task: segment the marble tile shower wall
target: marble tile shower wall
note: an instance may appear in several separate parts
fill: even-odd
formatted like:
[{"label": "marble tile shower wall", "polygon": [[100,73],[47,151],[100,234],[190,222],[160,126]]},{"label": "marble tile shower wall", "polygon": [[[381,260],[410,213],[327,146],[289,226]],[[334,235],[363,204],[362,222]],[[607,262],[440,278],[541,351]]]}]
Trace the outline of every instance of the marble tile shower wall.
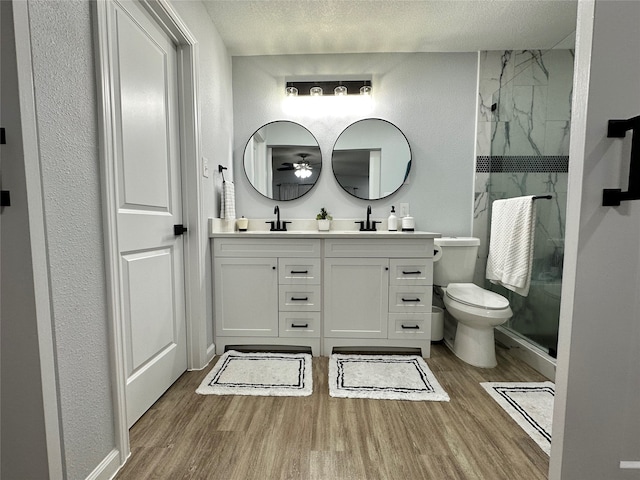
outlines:
[{"label": "marble tile shower wall", "polygon": [[574,54],[573,50],[552,50],[544,52],[537,50],[513,51],[481,51],[474,217],[473,232],[482,242],[474,281],[481,285],[485,282],[484,275],[488,251],[489,217],[490,202],[496,199],[523,195],[552,193],[553,200],[543,200],[537,207],[538,216],[536,246],[536,258],[549,260],[549,265],[542,268],[538,274],[548,277],[557,273],[558,269],[551,266],[557,260],[564,238],[564,218],[566,210],[566,196]]}]

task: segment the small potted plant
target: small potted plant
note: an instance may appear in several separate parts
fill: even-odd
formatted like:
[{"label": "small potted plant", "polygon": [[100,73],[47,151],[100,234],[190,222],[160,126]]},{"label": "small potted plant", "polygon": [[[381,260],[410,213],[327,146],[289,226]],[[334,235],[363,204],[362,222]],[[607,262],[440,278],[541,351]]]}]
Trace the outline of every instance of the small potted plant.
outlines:
[{"label": "small potted plant", "polygon": [[326,210],[324,207],[322,207],[319,214],[317,214],[316,219],[318,222],[318,230],[323,231],[329,231],[332,217]]}]

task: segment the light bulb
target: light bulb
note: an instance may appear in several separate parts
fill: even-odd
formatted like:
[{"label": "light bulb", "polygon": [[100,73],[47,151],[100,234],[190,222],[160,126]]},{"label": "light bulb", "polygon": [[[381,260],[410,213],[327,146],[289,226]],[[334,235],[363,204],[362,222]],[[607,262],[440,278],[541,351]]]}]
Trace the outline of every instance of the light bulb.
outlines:
[{"label": "light bulb", "polygon": [[363,95],[371,95],[372,91],[372,87],[369,85],[365,85],[360,88],[360,94]]},{"label": "light bulb", "polygon": [[297,96],[298,94],[298,89],[294,86],[291,85],[286,87],[285,92],[287,96]]},{"label": "light bulb", "polygon": [[336,87],[335,86],[334,93],[337,96],[342,96],[347,95],[347,87],[343,86],[344,85],[340,85]]},{"label": "light bulb", "polygon": [[300,168],[302,169],[299,169],[294,172],[296,176],[302,179],[304,179],[310,177],[312,173],[311,170],[304,168]]},{"label": "light bulb", "polygon": [[323,91],[321,87],[317,86],[313,86],[315,87],[311,87],[310,91],[310,95],[313,96],[321,96],[323,95]]}]

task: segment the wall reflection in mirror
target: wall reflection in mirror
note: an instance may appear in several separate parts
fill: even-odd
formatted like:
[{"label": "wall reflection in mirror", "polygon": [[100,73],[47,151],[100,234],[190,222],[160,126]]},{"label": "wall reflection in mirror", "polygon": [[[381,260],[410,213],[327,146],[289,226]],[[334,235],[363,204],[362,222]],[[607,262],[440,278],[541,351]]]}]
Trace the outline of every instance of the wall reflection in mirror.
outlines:
[{"label": "wall reflection in mirror", "polygon": [[270,199],[282,201],[297,199],[307,193],[317,182],[322,166],[321,152],[317,141],[313,135],[303,126],[291,121],[276,121],[265,125],[256,131],[249,140],[244,150],[244,169],[247,177],[252,186],[260,193]]},{"label": "wall reflection in mirror", "polygon": [[369,200],[385,198],[397,191],[404,183],[409,173],[411,166],[411,152],[409,144],[404,134],[393,124],[385,120],[372,118],[358,121],[347,127],[340,135],[335,144],[332,155],[332,165],[334,174],[337,181],[345,191],[358,198]]}]

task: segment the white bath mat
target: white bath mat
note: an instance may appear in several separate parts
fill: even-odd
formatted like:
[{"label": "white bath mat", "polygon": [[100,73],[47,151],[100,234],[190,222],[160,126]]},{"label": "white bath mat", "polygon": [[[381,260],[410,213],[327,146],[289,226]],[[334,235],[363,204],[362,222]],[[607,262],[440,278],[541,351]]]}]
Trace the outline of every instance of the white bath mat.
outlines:
[{"label": "white bath mat", "polygon": [[312,356],[308,354],[256,353],[243,353],[235,351],[229,351],[224,353],[196,391],[198,394],[274,396],[307,396],[312,394]]},{"label": "white bath mat", "polygon": [[555,385],[551,382],[532,382],[528,383],[496,382],[490,383],[480,383],[498,403],[527,433],[546,453],[550,455],[553,407],[555,391]]},{"label": "white bath mat", "polygon": [[334,354],[330,356],[329,367],[329,392],[331,397],[426,401],[449,401],[449,397],[439,384],[423,359],[418,356],[388,355],[356,355]]}]

